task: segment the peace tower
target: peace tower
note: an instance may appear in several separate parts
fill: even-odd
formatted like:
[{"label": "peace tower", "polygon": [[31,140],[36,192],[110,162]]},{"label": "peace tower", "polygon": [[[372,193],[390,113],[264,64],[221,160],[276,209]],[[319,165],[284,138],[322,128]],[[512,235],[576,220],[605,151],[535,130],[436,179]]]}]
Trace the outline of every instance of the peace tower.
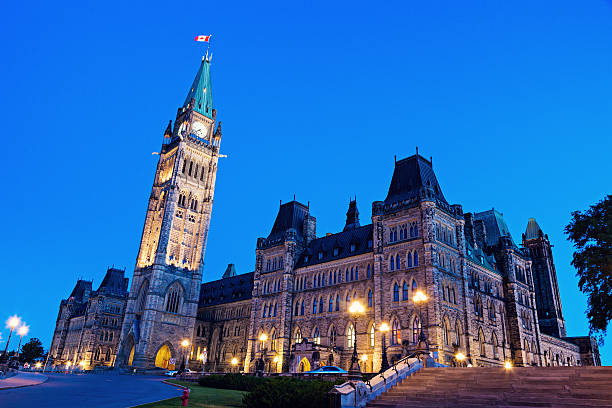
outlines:
[{"label": "peace tower", "polygon": [[171,121],[165,131],[147,210],[140,246],[125,312],[116,364],[141,369],[147,369],[155,367],[168,368],[180,364],[182,339],[192,340],[203,273],[203,262],[212,208],[221,136],[220,124],[215,128],[216,112],[213,108],[210,72],[210,58],[204,57],[183,105],[179,108],[173,127]]}]

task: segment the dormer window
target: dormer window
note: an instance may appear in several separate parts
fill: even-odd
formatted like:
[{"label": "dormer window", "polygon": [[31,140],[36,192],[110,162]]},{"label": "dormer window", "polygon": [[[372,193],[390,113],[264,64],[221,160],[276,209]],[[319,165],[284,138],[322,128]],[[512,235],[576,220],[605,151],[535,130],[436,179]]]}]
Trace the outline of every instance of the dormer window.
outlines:
[{"label": "dormer window", "polygon": [[350,246],[350,251],[351,253],[355,252],[356,248],[356,245],[353,243],[351,243]]},{"label": "dormer window", "polygon": [[371,249],[373,246],[373,241],[371,238],[369,241],[368,239],[367,246],[367,247]]},{"label": "dormer window", "polygon": [[323,259],[323,253],[321,250],[318,254],[318,259],[321,260]]},{"label": "dormer window", "polygon": [[339,252],[339,249],[338,248],[334,248],[333,250],[333,254],[334,256],[338,256]]},{"label": "dormer window", "polygon": [[309,257],[307,254],[304,258],[304,262],[307,263],[309,262]]}]

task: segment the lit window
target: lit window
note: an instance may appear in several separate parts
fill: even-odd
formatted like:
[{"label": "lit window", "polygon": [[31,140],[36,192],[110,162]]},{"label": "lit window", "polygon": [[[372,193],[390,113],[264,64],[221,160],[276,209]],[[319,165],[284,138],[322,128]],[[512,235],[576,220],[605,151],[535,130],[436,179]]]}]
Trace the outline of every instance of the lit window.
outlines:
[{"label": "lit window", "polygon": [[353,348],[355,343],[355,329],[353,325],[352,324],[348,327],[347,334],[347,348]]}]

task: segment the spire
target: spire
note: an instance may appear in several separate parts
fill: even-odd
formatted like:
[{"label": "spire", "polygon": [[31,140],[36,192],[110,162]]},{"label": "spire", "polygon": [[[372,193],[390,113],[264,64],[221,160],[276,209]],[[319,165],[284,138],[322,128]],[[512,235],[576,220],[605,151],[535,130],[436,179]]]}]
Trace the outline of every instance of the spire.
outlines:
[{"label": "spire", "polygon": [[536,218],[529,218],[525,233],[525,238],[528,240],[532,239],[536,239],[542,236],[542,232],[541,229],[535,219]]},{"label": "spire", "polygon": [[219,121],[217,127],[217,128],[214,135],[216,137],[221,137],[222,133],[221,126],[221,121]]},{"label": "spire", "polygon": [[360,227],[359,216],[359,212],[356,205],[356,197],[355,200],[349,200],[349,206],[348,210],[346,214],[347,218],[346,219],[346,223],[343,231]]},{"label": "spire", "polygon": [[210,71],[210,59],[205,57],[202,62],[183,105],[184,110],[185,109],[193,108],[193,110],[213,120],[213,106],[211,82]]}]

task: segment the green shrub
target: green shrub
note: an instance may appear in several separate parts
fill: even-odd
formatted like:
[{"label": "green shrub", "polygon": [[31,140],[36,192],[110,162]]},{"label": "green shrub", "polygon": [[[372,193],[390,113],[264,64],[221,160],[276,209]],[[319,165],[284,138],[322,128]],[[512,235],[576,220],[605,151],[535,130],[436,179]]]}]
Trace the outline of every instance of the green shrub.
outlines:
[{"label": "green shrub", "polygon": [[243,398],[243,403],[246,408],[319,408],[329,406],[328,393],[334,385],[342,382],[335,382],[316,380],[303,380],[292,378],[272,378],[258,384],[247,394]]},{"label": "green shrub", "polygon": [[198,382],[200,386],[221,389],[227,389],[243,391],[250,391],[254,389],[256,385],[258,385],[269,380],[266,378],[242,375],[240,374],[227,374],[223,375],[218,375],[204,376],[199,378]]}]

